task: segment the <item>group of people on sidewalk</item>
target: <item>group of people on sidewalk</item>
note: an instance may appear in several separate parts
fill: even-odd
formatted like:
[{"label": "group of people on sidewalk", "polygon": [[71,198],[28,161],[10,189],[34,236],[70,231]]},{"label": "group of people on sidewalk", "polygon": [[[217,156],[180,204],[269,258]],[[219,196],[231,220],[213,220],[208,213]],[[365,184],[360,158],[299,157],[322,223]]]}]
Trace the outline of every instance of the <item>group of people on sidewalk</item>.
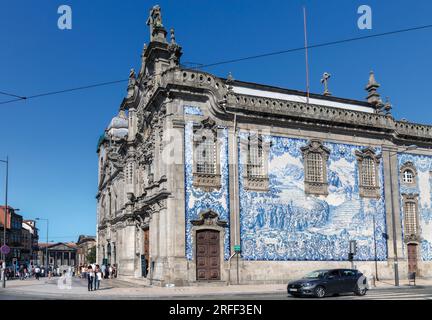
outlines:
[{"label": "group of people on sidewalk", "polygon": [[87,278],[88,284],[88,291],[94,291],[100,289],[100,282],[104,279],[112,279],[117,277],[117,269],[115,265],[107,265],[109,266],[102,265],[101,267],[97,264],[91,264],[86,267],[81,265],[79,269],[80,271],[80,277],[84,279]]}]

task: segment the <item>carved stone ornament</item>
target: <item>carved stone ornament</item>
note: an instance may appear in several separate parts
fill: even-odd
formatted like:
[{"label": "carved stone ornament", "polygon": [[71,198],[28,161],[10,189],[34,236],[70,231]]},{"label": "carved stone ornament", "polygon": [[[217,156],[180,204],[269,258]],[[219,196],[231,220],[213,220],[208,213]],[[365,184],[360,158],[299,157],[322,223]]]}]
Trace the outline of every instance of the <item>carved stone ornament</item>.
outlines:
[{"label": "carved stone ornament", "polygon": [[420,235],[416,234],[407,234],[405,235],[404,236],[404,241],[406,244],[411,243],[415,243],[419,244],[421,242],[421,238]]},{"label": "carved stone ornament", "polygon": [[228,223],[224,220],[220,220],[219,215],[213,211],[211,210],[207,210],[203,212],[200,215],[199,219],[195,220],[192,220],[191,222],[193,226],[201,226],[205,225],[208,226],[212,226],[227,227]]}]

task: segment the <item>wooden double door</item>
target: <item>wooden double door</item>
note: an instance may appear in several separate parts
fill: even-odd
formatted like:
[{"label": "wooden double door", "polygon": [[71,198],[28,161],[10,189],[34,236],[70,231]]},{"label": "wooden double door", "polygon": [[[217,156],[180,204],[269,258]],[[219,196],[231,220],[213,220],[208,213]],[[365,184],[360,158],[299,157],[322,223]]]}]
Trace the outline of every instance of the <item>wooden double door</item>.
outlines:
[{"label": "wooden double door", "polygon": [[196,268],[197,280],[205,281],[220,280],[220,235],[219,231],[209,230],[199,230],[196,234]]},{"label": "wooden double door", "polygon": [[408,272],[417,272],[417,244],[409,244],[407,245],[408,257]]}]

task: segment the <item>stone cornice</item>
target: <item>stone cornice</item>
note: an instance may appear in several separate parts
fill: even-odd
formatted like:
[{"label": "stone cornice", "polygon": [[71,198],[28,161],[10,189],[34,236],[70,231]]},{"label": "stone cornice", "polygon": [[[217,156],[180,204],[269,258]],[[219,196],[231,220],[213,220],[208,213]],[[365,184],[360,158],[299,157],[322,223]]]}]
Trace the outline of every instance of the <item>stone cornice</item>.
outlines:
[{"label": "stone cornice", "polygon": [[[163,98],[176,91],[180,94],[202,95],[206,100],[210,99],[212,112],[216,116],[225,121],[229,114],[235,113],[245,121],[252,121],[270,125],[279,124],[285,126],[287,121],[297,125],[314,128],[318,126],[349,131],[354,130],[360,134],[380,135],[396,143],[414,142],[418,145],[426,146],[432,144],[432,126],[412,123],[401,121],[396,121],[392,116],[319,105],[248,95],[240,94],[229,91],[225,80],[204,72],[193,70],[176,68],[168,70],[162,74],[160,82],[149,100],[149,104],[156,100],[161,93]],[[341,99],[349,102],[354,100]]]}]

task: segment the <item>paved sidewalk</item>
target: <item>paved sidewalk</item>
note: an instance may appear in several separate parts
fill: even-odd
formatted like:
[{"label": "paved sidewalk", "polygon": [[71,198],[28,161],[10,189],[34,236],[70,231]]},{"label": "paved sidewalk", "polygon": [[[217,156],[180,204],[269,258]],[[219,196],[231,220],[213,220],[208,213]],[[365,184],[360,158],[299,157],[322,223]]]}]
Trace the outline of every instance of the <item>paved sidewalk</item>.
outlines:
[{"label": "paved sidewalk", "polygon": [[[141,281],[138,286],[134,285],[132,280],[127,281],[123,280],[105,280],[101,282],[101,290],[90,292],[87,289],[86,280],[74,278],[71,289],[59,287],[57,283],[58,278],[48,280],[43,278],[38,281],[33,279],[24,281],[16,280],[7,282],[7,288],[3,290],[0,289],[0,294],[6,296],[9,294],[22,296],[24,300],[27,295],[36,295],[42,298],[63,299],[123,299],[146,298],[150,299],[177,298],[192,296],[201,297],[211,296],[236,295],[246,296],[251,295],[263,294],[286,295],[286,284],[235,285],[215,286],[164,287],[148,286],[144,286]],[[376,283],[376,288],[370,282],[370,290],[372,291],[391,288],[396,289],[408,289],[408,281],[404,280],[400,280],[400,287],[396,288],[392,280],[384,280]],[[417,279],[416,284],[418,288],[425,286],[432,286],[432,279]]]}]

